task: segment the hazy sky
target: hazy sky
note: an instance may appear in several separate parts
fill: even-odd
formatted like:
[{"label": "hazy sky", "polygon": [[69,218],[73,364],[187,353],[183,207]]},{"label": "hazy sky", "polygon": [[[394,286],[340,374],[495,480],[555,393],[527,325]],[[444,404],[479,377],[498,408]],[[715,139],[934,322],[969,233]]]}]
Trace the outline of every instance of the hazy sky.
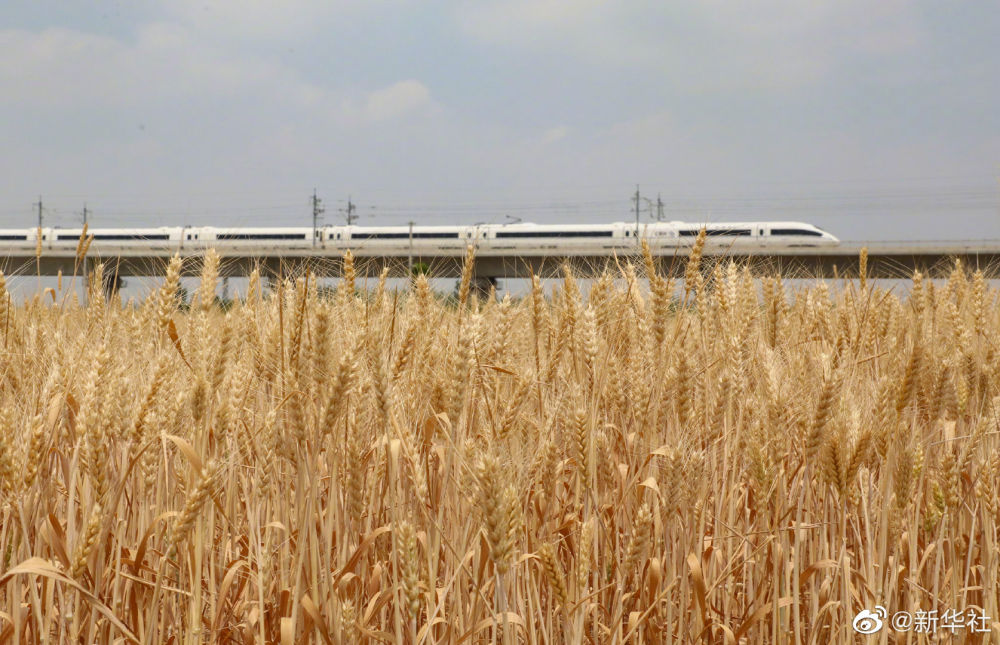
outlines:
[{"label": "hazy sky", "polygon": [[606,221],[628,219],[636,182],[651,199],[661,194],[670,220],[796,219],[814,222],[845,239],[1000,237],[1000,6],[997,2],[955,3],[884,0],[633,2],[582,0],[482,0],[475,2],[363,0],[52,2],[5,0],[0,15],[0,226],[34,226],[32,204],[42,194],[48,223],[72,226],[87,201],[95,225],[224,224],[307,225],[310,196],[314,186],[327,203],[326,222],[340,221],[338,211],[352,195],[366,224],[502,221],[507,214],[540,221]]}]

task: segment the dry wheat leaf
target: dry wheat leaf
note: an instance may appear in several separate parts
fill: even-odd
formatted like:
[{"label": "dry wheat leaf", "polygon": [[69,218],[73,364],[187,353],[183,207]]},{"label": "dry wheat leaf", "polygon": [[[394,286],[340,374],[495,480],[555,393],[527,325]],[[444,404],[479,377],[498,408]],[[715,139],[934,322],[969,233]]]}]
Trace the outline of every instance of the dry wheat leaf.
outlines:
[{"label": "dry wheat leaf", "polygon": [[0,586],[4,586],[12,577],[19,575],[36,575],[46,577],[65,584],[75,589],[89,601],[91,607],[100,613],[129,640],[136,643],[140,642],[136,636],[129,630],[127,626],[118,619],[114,612],[98,598],[74,580],[68,577],[48,561],[37,557],[32,557],[13,567],[0,577]]}]

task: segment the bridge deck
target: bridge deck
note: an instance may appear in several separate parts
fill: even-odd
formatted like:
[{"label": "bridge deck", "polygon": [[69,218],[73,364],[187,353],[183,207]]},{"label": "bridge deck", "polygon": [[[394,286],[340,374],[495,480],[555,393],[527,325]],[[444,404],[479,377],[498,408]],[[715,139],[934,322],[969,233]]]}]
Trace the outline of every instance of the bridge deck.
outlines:
[{"label": "bridge deck", "polygon": [[[872,242],[845,242],[836,247],[787,249],[779,252],[764,248],[729,253],[709,252],[706,257],[724,257],[749,264],[758,273],[780,272],[786,276],[809,277],[831,277],[857,274],[859,251],[866,246],[868,250],[868,274],[874,278],[907,278],[918,269],[930,275],[943,275],[960,259],[968,267],[995,271],[1000,265],[1000,240],[960,240],[956,241]],[[337,276],[341,270],[341,251],[328,249],[276,249],[263,246],[247,250],[218,249],[223,261],[219,271],[221,276],[246,276],[256,266],[266,274],[291,273],[307,265],[319,275]],[[519,255],[479,254],[476,259],[475,274],[479,279],[524,278],[536,273],[543,276],[557,274],[566,261],[582,276],[597,275],[606,267],[636,259],[634,250],[617,256],[595,255],[564,257],[555,252],[549,255]],[[106,246],[99,255],[92,251],[88,261],[105,261],[109,271],[125,276],[161,275],[173,250]],[[0,256],[0,268],[8,275],[71,275],[74,271],[75,258],[72,252],[44,250],[37,262],[33,250],[8,250],[6,257]],[[372,256],[359,249],[354,251],[358,275],[375,276],[386,266],[394,277],[407,275],[409,258],[405,255]],[[462,254],[443,256],[414,256],[413,260],[426,263],[436,277],[457,277],[461,274]],[[683,272],[687,256],[687,249],[659,255],[660,267],[679,276]],[[181,253],[191,261],[185,262],[185,274],[198,274],[202,250],[192,249]]]}]

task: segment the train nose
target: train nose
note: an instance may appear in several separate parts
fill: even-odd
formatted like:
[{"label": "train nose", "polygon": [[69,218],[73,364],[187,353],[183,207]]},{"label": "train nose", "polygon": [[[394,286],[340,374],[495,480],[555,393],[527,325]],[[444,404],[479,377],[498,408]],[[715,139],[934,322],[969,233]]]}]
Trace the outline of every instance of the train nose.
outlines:
[{"label": "train nose", "polygon": [[824,231],[823,234],[823,239],[826,243],[831,244],[839,244],[839,239],[831,234]]}]

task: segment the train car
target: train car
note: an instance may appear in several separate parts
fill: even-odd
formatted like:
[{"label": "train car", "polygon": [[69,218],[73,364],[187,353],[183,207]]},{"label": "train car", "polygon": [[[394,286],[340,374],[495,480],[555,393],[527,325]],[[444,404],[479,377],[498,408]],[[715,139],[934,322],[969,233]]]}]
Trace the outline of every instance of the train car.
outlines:
[{"label": "train car", "polygon": [[[182,229],[178,227],[157,227],[155,228],[98,228],[88,229],[88,237],[92,235],[93,239],[90,246],[91,251],[111,250],[116,251],[129,248],[176,248],[180,246]],[[47,229],[46,248],[58,250],[75,250],[83,228],[56,228]]]},{"label": "train car", "polygon": [[532,223],[522,223],[503,225],[487,225],[482,227],[480,248],[486,254],[550,254],[554,252],[563,255],[578,255],[605,254],[625,248],[630,242],[634,247],[634,229],[628,230],[622,222],[609,224],[587,225],[543,225]]},{"label": "train car", "polygon": [[[225,249],[244,249],[250,252],[257,249],[288,248],[305,249],[314,247],[314,229],[306,227],[254,227],[250,228],[240,227],[227,228],[207,227],[187,227],[185,231],[185,244],[201,247],[215,247],[221,252]],[[315,241],[317,245],[322,241],[317,228]]]},{"label": "train car", "polygon": [[777,222],[766,222],[761,225],[762,231],[762,236],[766,241],[766,247],[775,249],[809,247],[832,246],[839,244],[839,240],[829,233],[810,224],[793,221],[779,221]]},{"label": "train car", "polygon": [[[34,249],[37,247],[38,233],[38,228],[32,228],[28,229],[0,229],[0,250],[17,251],[23,251],[27,249]],[[43,246],[47,239],[47,229],[42,229]]]},{"label": "train car", "polygon": [[710,251],[727,250],[738,251],[742,250],[771,249],[778,250],[801,247],[833,246],[839,244],[839,240],[830,234],[812,225],[800,222],[781,221],[777,222],[737,222],[717,223],[702,225],[688,222],[673,222],[681,245],[691,245],[703,226],[706,230],[706,239],[705,248]]},{"label": "train car", "polygon": [[342,236],[334,240],[335,244],[349,248],[356,254],[365,255],[405,256],[410,255],[462,255],[469,244],[477,244],[478,227],[469,226],[357,227],[331,227],[330,234]]}]

